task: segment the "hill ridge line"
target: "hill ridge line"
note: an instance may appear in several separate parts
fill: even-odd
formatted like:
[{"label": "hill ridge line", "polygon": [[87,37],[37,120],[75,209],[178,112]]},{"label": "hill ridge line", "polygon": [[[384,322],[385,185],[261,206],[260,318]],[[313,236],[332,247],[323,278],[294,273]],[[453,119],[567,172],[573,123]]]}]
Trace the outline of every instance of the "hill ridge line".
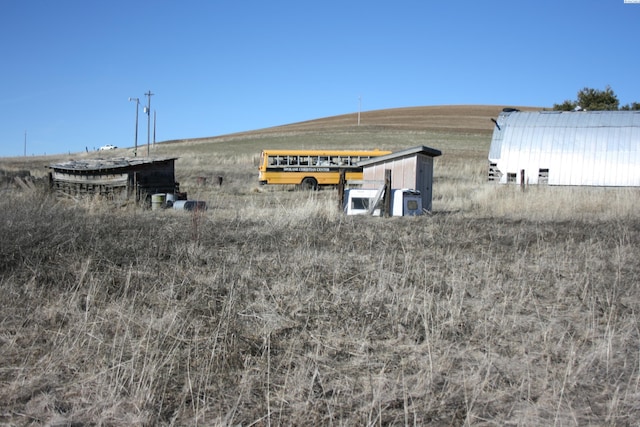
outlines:
[{"label": "hill ridge line", "polygon": [[[357,118],[359,112],[355,112],[264,128],[220,135],[168,140],[159,143],[165,144],[222,142],[250,136],[254,138],[301,134],[326,133],[369,132],[379,130],[389,131],[396,129],[406,132],[413,130],[417,133],[433,132],[476,133],[491,133],[494,126],[490,119],[496,117],[506,106],[488,105],[464,105],[419,106],[360,111],[360,125]],[[544,110],[542,107],[507,106],[526,111]]]}]

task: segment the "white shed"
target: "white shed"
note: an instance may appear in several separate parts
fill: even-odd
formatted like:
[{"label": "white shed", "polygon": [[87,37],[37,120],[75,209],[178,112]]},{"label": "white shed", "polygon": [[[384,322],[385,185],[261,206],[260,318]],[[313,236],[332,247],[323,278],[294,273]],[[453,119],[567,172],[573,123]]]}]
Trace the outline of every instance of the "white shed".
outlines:
[{"label": "white shed", "polygon": [[506,110],[497,117],[489,152],[489,180],[504,183],[595,186],[640,186],[640,111],[597,111],[563,112],[556,111],[526,112]]},{"label": "white shed", "polygon": [[428,211],[431,211],[432,201],[433,167],[434,163],[434,158],[443,154],[439,150],[423,146],[418,146],[369,159],[365,161],[359,162],[358,166],[363,166],[363,179],[365,182],[370,181],[384,181],[385,177],[385,170],[391,170],[391,178],[392,188],[397,189],[407,189],[416,190],[420,192],[422,199],[422,208]]}]

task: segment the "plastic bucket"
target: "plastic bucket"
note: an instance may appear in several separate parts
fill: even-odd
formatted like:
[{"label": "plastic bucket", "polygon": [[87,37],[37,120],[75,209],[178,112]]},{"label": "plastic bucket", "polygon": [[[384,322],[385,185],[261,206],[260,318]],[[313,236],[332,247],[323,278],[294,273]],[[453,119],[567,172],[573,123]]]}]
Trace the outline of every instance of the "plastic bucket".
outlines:
[{"label": "plastic bucket", "polygon": [[160,193],[156,194],[153,194],[151,198],[151,206],[152,210],[157,210],[162,208],[165,201],[166,194],[164,193]]}]

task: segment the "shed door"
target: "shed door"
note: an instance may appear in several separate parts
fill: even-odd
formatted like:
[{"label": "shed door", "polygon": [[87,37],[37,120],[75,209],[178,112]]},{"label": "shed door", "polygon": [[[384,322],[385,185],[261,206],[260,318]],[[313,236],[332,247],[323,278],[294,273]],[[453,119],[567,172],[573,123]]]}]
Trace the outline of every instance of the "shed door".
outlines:
[{"label": "shed door", "polygon": [[419,154],[417,163],[416,180],[416,190],[420,191],[422,198],[422,207],[427,210],[431,211],[432,193],[433,167],[433,158],[428,156],[420,155]]}]

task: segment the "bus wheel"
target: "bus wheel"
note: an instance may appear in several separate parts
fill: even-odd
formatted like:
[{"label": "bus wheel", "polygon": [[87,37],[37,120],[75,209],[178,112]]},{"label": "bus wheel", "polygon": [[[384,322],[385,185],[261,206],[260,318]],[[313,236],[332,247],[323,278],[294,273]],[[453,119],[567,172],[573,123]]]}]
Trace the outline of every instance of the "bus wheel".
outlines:
[{"label": "bus wheel", "polygon": [[300,185],[300,188],[307,191],[314,190],[314,191],[318,189],[318,185],[316,179],[311,177],[308,177],[303,179]]}]

